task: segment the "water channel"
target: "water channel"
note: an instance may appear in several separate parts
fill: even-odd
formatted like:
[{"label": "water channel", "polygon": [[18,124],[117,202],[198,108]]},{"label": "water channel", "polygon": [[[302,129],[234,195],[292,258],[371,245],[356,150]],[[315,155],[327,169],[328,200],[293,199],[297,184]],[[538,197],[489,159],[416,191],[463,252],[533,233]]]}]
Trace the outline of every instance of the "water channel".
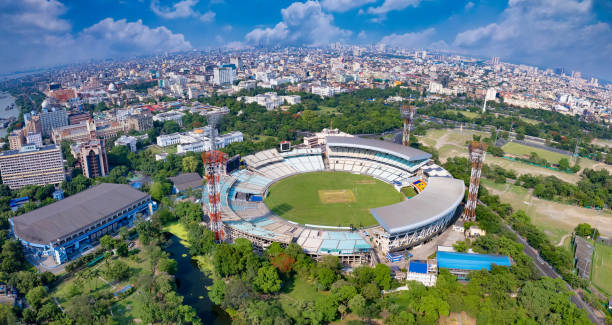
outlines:
[{"label": "water channel", "polygon": [[212,279],[202,273],[198,267],[196,262],[192,261],[187,248],[182,245],[178,237],[172,236],[169,244],[165,249],[178,264],[176,276],[178,288],[177,293],[184,297],[184,304],[189,305],[193,307],[204,324],[219,325],[231,325],[231,318],[222,309],[215,305],[210,301],[206,287],[212,285]]}]

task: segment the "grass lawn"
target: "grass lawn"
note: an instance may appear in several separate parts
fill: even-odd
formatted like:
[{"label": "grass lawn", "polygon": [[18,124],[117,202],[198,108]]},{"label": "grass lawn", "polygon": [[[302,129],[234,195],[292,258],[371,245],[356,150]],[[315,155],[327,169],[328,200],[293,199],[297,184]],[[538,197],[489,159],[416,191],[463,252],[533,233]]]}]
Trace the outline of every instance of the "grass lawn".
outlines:
[{"label": "grass lawn", "polygon": [[504,152],[520,156],[529,156],[533,151],[540,157],[545,159],[551,163],[558,163],[560,159],[565,158],[570,159],[570,156],[538,148],[527,146],[519,143],[509,142],[502,147]]},{"label": "grass lawn", "polygon": [[147,150],[149,150],[153,155],[158,154],[165,151],[166,153],[171,154],[176,154],[177,150],[177,145],[164,147],[163,148],[158,146],[154,144],[148,147]]},{"label": "grass lawn", "polygon": [[412,187],[410,187],[412,186],[402,187],[401,192],[408,198],[410,198],[417,195],[417,194],[416,190]]},{"label": "grass lawn", "polygon": [[612,273],[610,272],[612,269],[612,247],[599,243],[595,243],[594,246],[595,247],[594,252],[592,263],[592,270],[591,279],[593,283],[597,287],[604,291],[608,295],[612,294]]},{"label": "grass lawn", "polygon": [[322,106],[318,106],[319,110],[314,112],[325,113],[337,113],[338,111],[339,110],[335,107]]},{"label": "grass lawn", "polygon": [[272,139],[276,141],[279,139],[273,136],[261,135],[255,135],[254,137],[253,135],[252,141],[258,143],[256,142],[261,142],[266,140],[268,139]]},{"label": "grass lawn", "polygon": [[446,112],[450,112],[459,114],[460,113],[466,117],[471,119],[476,118],[480,116],[480,114],[473,112],[469,111],[457,110],[446,110]]},{"label": "grass lawn", "polygon": [[347,226],[351,224],[358,226],[368,226],[376,224],[374,217],[370,214],[369,209],[397,203],[403,200],[403,195],[395,190],[392,186],[381,181],[365,175],[357,175],[345,172],[315,172],[297,175],[281,180],[270,187],[269,194],[265,201],[266,205],[275,213],[284,218],[303,224],[311,224],[331,226]]}]

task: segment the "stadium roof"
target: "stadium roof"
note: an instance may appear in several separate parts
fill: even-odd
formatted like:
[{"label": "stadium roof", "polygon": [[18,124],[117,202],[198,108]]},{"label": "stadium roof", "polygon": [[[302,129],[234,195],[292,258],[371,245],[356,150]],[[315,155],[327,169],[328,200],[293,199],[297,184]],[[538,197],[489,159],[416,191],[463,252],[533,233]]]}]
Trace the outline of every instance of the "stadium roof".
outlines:
[{"label": "stadium roof", "polygon": [[433,223],[438,219],[454,211],[464,197],[465,187],[463,180],[445,177],[430,177],[427,186],[420,194],[396,204],[378,208],[370,209],[370,211],[384,229],[391,234],[396,234],[406,232]]},{"label": "stadium roof", "polygon": [[128,185],[120,184],[101,183],[86,190],[46,206],[37,209],[11,219],[14,234],[20,239],[32,243],[45,245],[81,230],[143,199],[147,198],[148,194],[137,190]]},{"label": "stadium roof", "polygon": [[510,260],[508,256],[463,253],[453,252],[438,251],[436,255],[438,266],[438,268],[444,268],[466,270],[480,270],[485,269],[491,271],[491,264],[510,267],[511,265]]},{"label": "stadium roof", "polygon": [[354,137],[332,136],[326,136],[326,142],[328,146],[338,146],[360,148],[365,148],[380,152],[383,152],[401,157],[409,161],[416,160],[430,159],[432,157],[429,153],[410,147],[405,146],[387,141]]}]

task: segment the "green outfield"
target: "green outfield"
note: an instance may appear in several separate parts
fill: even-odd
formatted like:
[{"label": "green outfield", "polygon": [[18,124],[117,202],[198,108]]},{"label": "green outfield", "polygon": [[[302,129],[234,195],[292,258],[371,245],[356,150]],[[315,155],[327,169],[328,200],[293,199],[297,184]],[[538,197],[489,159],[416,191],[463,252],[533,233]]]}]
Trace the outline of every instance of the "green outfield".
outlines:
[{"label": "green outfield", "polygon": [[403,195],[397,191],[390,185],[381,181],[365,175],[359,175],[343,172],[314,172],[293,176],[282,180],[272,185],[265,200],[266,205],[276,214],[291,221],[303,224],[311,224],[331,226],[370,226],[378,223],[370,213],[369,209],[397,203],[403,200]]}]

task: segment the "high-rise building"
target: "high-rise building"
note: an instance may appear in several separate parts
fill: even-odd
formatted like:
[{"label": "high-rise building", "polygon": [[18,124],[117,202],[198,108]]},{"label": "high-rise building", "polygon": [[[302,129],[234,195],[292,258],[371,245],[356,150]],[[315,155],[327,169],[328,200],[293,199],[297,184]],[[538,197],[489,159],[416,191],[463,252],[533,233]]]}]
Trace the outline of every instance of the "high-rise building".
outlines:
[{"label": "high-rise building", "polygon": [[56,128],[68,125],[68,118],[66,110],[62,108],[52,108],[50,109],[43,109],[40,113],[40,119],[42,130],[43,136],[49,136],[54,128]]},{"label": "high-rise building", "polygon": [[102,139],[91,139],[86,142],[80,142],[70,147],[73,155],[79,162],[84,176],[88,178],[102,177],[107,175],[109,171],[107,155],[105,149],[105,141]]},{"label": "high-rise building", "polygon": [[22,145],[21,150],[11,150],[0,153],[0,171],[3,183],[8,185],[12,189],[17,189],[29,185],[38,185],[59,184],[65,179],[62,154],[60,146],[50,145],[43,147],[38,147],[34,144]]},{"label": "high-rise building", "polygon": [[20,130],[18,131],[14,131],[10,133],[8,137],[9,145],[10,150],[20,150],[21,148],[26,142],[22,132]]},{"label": "high-rise building", "polygon": [[226,85],[230,85],[233,83],[235,74],[235,70],[233,68],[229,67],[215,67],[213,73],[213,77],[214,77],[213,81],[215,85],[220,85],[218,86]]}]

